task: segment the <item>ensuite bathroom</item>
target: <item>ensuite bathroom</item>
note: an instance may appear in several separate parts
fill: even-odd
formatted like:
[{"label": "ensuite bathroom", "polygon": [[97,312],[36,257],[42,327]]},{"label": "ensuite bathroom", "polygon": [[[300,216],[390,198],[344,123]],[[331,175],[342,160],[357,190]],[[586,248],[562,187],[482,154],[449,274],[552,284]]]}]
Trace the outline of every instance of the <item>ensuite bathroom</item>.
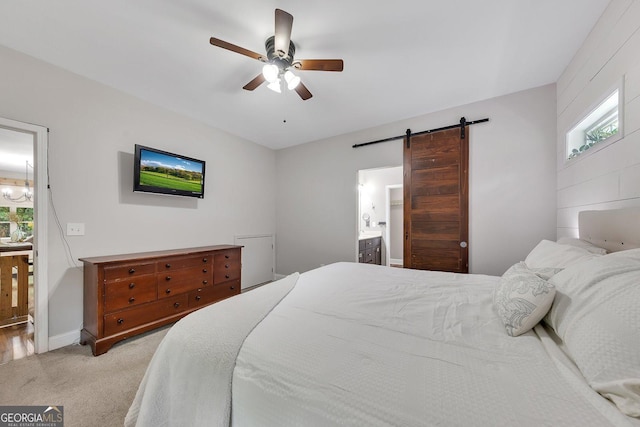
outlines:
[{"label": "ensuite bathroom", "polygon": [[362,170],[358,171],[358,261],[389,266],[403,267],[403,170],[402,166],[391,167]]}]

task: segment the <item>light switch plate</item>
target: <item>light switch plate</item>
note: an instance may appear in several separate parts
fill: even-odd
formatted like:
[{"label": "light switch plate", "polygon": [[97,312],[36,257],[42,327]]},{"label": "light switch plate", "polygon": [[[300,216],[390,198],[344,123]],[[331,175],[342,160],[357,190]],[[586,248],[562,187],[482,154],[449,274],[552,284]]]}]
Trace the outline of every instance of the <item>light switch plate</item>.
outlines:
[{"label": "light switch plate", "polygon": [[84,235],[85,233],[85,224],[83,223],[67,223],[67,230],[66,234],[69,236],[74,236]]}]

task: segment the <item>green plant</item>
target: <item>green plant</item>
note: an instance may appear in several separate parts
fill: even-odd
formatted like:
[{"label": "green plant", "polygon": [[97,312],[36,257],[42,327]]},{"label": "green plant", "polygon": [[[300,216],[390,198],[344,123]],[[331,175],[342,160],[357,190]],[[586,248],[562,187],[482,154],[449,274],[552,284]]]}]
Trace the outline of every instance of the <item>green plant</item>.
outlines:
[{"label": "green plant", "polygon": [[585,144],[584,144],[578,148],[574,148],[570,154],[569,153],[568,159],[571,159],[581,154],[598,143],[618,133],[617,121],[615,124],[611,124],[607,126],[596,128],[590,131],[585,133]]}]

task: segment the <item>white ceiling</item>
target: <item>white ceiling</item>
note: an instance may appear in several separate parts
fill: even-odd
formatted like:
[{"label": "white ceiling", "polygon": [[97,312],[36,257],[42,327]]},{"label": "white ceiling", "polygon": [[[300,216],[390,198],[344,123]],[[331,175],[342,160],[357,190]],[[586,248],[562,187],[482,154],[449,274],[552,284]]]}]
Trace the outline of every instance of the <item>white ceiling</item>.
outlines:
[{"label": "white ceiling", "polygon": [[[451,107],[555,82],[571,59],[610,0],[402,0],[390,1],[349,0],[298,1],[290,0],[121,0],[99,1],[75,0],[0,1],[0,44],[25,53],[266,146],[277,149],[413,117]],[[344,58],[344,72],[299,71],[299,75],[314,97],[304,102],[293,91],[277,95],[263,85],[251,93],[241,88],[261,71],[261,62],[208,44],[211,35],[262,54],[265,40],[274,33],[274,8],[284,9],[294,16],[292,39],[297,46],[296,59]]]}]

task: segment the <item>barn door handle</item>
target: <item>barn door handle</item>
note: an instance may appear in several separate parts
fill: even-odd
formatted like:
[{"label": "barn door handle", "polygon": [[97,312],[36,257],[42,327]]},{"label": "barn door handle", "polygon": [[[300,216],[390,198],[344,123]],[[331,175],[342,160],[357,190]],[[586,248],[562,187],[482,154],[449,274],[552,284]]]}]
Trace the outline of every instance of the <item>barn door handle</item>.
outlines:
[{"label": "barn door handle", "polygon": [[467,243],[466,241],[462,241],[461,243],[460,241],[460,247],[465,248],[469,245]]}]

